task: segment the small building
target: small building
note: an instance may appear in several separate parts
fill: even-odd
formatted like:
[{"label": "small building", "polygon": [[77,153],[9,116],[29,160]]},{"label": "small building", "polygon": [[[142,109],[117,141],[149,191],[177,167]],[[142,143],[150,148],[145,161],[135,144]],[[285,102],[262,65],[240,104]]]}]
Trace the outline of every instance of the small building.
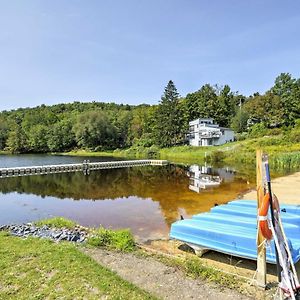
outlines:
[{"label": "small building", "polygon": [[204,146],[221,145],[230,142],[234,141],[234,131],[228,128],[221,127],[217,124],[214,124],[212,118],[200,118],[189,122],[189,131],[188,138],[190,146]]}]

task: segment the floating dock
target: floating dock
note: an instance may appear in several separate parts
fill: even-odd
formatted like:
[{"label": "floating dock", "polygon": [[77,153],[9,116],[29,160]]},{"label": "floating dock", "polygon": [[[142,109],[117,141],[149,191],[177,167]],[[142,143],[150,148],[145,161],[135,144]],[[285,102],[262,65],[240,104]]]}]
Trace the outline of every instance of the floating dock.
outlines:
[{"label": "floating dock", "polygon": [[[219,205],[212,208],[210,212],[195,215],[190,219],[181,220],[172,224],[170,234],[170,238],[185,242],[197,251],[202,250],[212,250],[234,256],[255,260],[257,259],[257,245],[256,241],[257,233],[257,206],[256,201],[246,200],[236,200],[224,205]],[[300,260],[300,206],[281,204],[281,217],[286,234],[289,241],[292,256],[294,263]],[[268,263],[276,263],[274,242],[272,240],[267,248],[266,258]]]},{"label": "floating dock", "polygon": [[88,172],[92,170],[108,169],[119,168],[133,167],[140,166],[160,166],[167,165],[169,162],[166,160],[127,160],[125,161],[121,161],[99,162],[94,162],[84,161],[83,163],[73,164],[46,165],[40,166],[10,167],[12,168],[0,168],[0,178],[5,177],[27,176],[32,175],[37,175],[57,173],[63,173],[80,171],[89,173]]}]

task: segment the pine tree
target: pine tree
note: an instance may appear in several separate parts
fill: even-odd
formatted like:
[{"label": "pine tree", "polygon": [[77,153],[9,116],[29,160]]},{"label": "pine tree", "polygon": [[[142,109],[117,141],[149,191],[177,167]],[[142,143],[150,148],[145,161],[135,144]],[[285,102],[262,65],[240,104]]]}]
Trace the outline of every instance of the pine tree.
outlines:
[{"label": "pine tree", "polygon": [[179,94],[174,83],[171,79],[167,85],[165,89],[159,105],[156,112],[155,121],[156,121],[154,133],[156,143],[160,146],[164,147],[168,147],[177,144],[183,138],[181,114],[179,103]]}]

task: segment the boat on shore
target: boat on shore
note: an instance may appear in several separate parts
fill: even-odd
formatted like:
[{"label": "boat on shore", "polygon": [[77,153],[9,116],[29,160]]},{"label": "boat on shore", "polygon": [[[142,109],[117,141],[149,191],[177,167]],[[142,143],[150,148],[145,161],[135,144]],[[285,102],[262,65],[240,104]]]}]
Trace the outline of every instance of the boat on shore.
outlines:
[{"label": "boat on shore", "polygon": [[[255,201],[247,200],[236,200],[223,205],[215,206],[207,213],[203,213],[195,215],[190,219],[186,219],[175,222],[171,225],[170,238],[181,241],[189,245],[195,249],[208,249],[238,257],[257,260],[257,245],[256,241],[257,233],[257,210]],[[289,245],[294,263],[300,260],[300,211],[297,205],[285,205],[283,204],[281,208],[281,216],[288,240]],[[269,263],[276,264],[276,259],[274,242],[272,241],[268,244],[266,258]]]}]

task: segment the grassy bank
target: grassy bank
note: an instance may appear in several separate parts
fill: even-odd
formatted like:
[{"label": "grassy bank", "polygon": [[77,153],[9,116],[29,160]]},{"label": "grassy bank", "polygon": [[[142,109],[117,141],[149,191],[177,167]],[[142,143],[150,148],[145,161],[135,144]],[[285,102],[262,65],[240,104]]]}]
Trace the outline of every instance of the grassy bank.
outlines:
[{"label": "grassy bank", "polygon": [[1,151],[0,149],[0,155],[10,154],[10,152],[6,151]]},{"label": "grassy bank", "polygon": [[206,161],[213,164],[222,163],[229,165],[254,165],[255,161],[256,149],[261,149],[269,154],[271,167],[276,170],[287,169],[297,169],[300,165],[300,143],[293,143],[288,141],[280,136],[268,136],[270,137],[265,137],[234,142],[219,146],[206,147],[179,146],[160,149],[156,147],[147,148],[139,147],[134,147],[123,150],[119,149],[108,152],[91,152],[82,150],[65,153],[66,155],[87,156],[108,156],[132,158],[158,158],[165,159],[176,162],[187,163],[203,163]]},{"label": "grassy bank", "polygon": [[56,244],[46,240],[34,238],[22,239],[10,236],[4,233],[0,233],[0,299],[7,299],[101,299],[153,299],[152,296],[129,283],[123,280],[113,272],[101,266],[80,251],[73,244],[67,243],[62,243]]},{"label": "grassy bank", "polygon": [[61,217],[52,217],[54,218],[45,219],[37,221],[34,224],[39,227],[46,225],[52,228],[63,228],[72,229],[76,227],[77,223],[71,220]]},{"label": "grassy bank", "polygon": [[[90,228],[80,227],[87,231],[89,235],[87,239],[87,244],[93,247],[104,247],[108,249],[116,250],[120,251],[129,252],[135,250],[135,246],[136,248],[134,237],[129,229],[121,229],[115,230],[107,229],[103,227],[97,228]],[[80,225],[71,220],[61,217],[52,217],[54,218],[45,219],[37,221],[34,224],[39,227],[46,225],[52,228],[59,228],[74,229]]]}]

